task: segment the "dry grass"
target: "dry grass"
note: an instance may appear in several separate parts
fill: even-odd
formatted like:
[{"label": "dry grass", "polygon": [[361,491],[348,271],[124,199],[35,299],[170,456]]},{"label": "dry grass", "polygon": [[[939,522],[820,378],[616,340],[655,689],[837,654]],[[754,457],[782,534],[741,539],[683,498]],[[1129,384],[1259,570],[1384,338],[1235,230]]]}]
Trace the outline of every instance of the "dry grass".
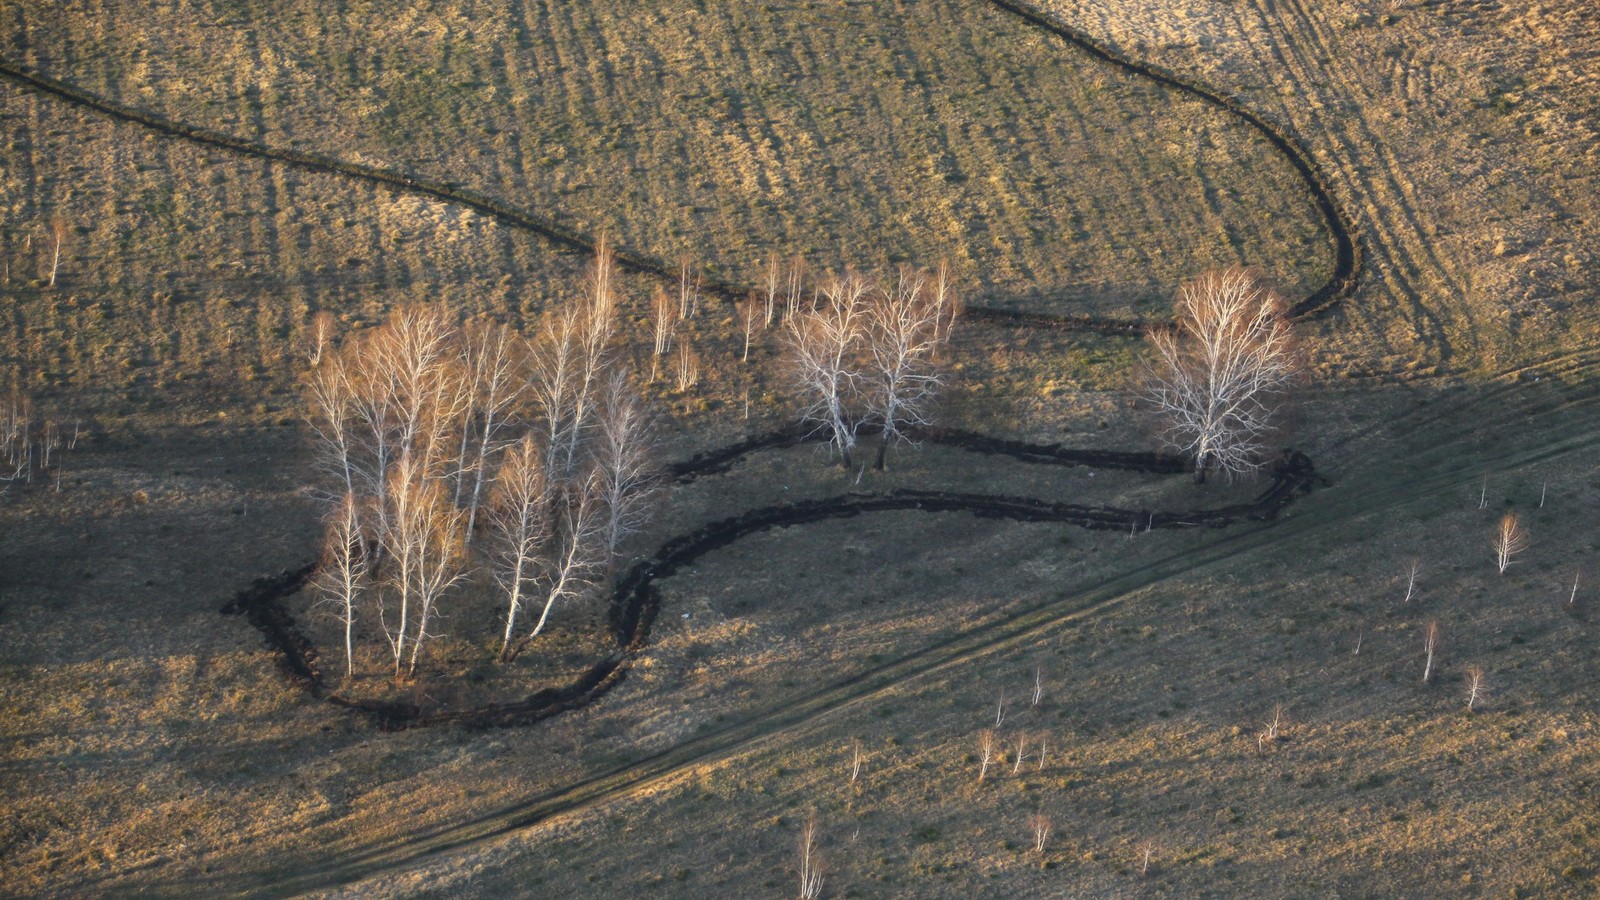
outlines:
[{"label": "dry grass", "polygon": [[[795,837],[808,809],[818,809],[831,896],[1562,893],[1596,888],[1592,609],[1565,610],[1574,569],[1600,571],[1579,526],[1600,514],[1592,404],[1593,98],[1581,60],[1600,44],[1583,4],[1187,3],[1160,9],[1123,0],[1050,0],[1075,23],[1236,93],[1305,136],[1363,221],[1374,270],[1355,299],[1307,336],[1320,373],[1362,377],[1308,385],[1292,436],[1336,481],[1271,526],[1138,537],[899,512],[748,537],[662,584],[667,602],[651,648],[625,683],[598,705],[519,731],[378,733],[283,682],[257,634],[216,609],[249,578],[305,562],[318,536],[295,414],[293,345],[312,310],[367,323],[404,300],[444,298],[466,311],[520,321],[569,290],[581,261],[452,207],[161,140],[4,85],[0,211],[11,273],[0,337],[4,368],[48,406],[89,412],[94,435],[73,455],[65,490],[11,488],[0,505],[0,766],[10,779],[0,839],[6,893],[237,891],[483,816],[794,704],[846,679],[1040,606],[1052,613],[1025,637],[874,688],[753,745],[742,742],[541,826],[377,875],[357,887],[373,892],[754,895],[793,889]],[[831,262],[953,258],[982,295],[1033,307],[1153,314],[1147,299],[1210,264],[1252,261],[1303,287],[1328,265],[1316,225],[1284,167],[1227,120],[1064,50],[973,2],[596,5],[506,11],[469,2],[398,13],[386,4],[146,4],[85,3],[10,5],[0,17],[0,52],[121,100],[244,135],[452,178],[669,258],[685,251],[740,278],[776,248]],[[1146,442],[1123,389],[1128,342],[975,328],[959,338],[945,421],[1002,435],[1114,448]],[[1049,471],[932,448],[856,485],[809,449],[773,454],[672,492],[662,534],[785,499],[910,484],[1152,508],[1217,504],[1249,492],[1083,470]],[[770,338],[743,364],[733,311],[716,307],[690,326],[703,368],[693,391],[655,384],[675,458],[784,419]],[[998,765],[980,786],[969,756],[1004,692],[1015,698],[997,735],[1008,754],[1022,732],[1050,738],[1046,767]],[[1484,538],[1508,508],[1520,512],[1533,546],[1501,577]],[[1446,637],[1433,684],[1422,685],[1419,628],[1437,618]],[[47,289],[49,218],[70,217],[60,287]],[[648,345],[647,283],[630,284],[633,349]],[[1468,713],[1461,676],[1477,665],[1493,690]],[[1034,853],[1027,818],[1043,812],[1056,826],[1044,854]],[[1021,702],[1041,661],[1054,680],[1038,708]],[[1424,560],[1415,600],[1400,604],[1411,558]],[[1266,745],[1255,738],[1279,704],[1288,724]],[[855,785],[848,774],[855,739],[871,760]]]}]

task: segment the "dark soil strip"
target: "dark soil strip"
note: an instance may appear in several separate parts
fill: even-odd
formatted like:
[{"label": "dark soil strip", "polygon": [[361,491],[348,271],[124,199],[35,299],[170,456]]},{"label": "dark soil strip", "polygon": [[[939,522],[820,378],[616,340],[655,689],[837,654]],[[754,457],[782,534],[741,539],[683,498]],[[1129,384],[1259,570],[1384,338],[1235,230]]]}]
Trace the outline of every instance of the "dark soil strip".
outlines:
[{"label": "dark soil strip", "polygon": [[[341,174],[395,189],[463,205],[502,223],[538,234],[559,247],[592,255],[597,238],[550,217],[519,208],[465,186],[420,175],[348,162],[319,154],[270,146],[121,104],[37,72],[30,67],[0,59],[0,76],[115,118],[140,125],[158,133],[319,172]],[[991,0],[994,5],[1110,64],[1189,94],[1240,117],[1259,131],[1290,160],[1303,179],[1332,236],[1336,256],[1334,271],[1328,282],[1290,308],[1294,318],[1312,317],[1332,307],[1353,289],[1361,262],[1352,222],[1335,201],[1318,166],[1300,142],[1235,99],[1169,70],[1138,62],[1039,11],[1010,0]],[[1155,323],[1087,316],[1061,316],[975,306],[967,314],[977,320],[1053,330],[1136,336]],[[677,268],[656,257],[617,247],[614,258],[625,269],[670,280],[677,277]],[[736,303],[754,289],[712,276],[702,276],[706,291]]]},{"label": "dark soil strip", "polygon": [[[1098,530],[1145,532],[1160,529],[1225,526],[1242,520],[1270,520],[1295,499],[1323,482],[1307,456],[1288,450],[1273,470],[1270,486],[1249,503],[1219,508],[1172,512],[1095,507],[1009,496],[914,490],[853,494],[754,509],[668,540],[652,558],[634,565],[614,587],[608,621],[617,650],[568,685],[540,690],[521,701],[459,709],[426,708],[417,704],[352,698],[326,693],[316,662],[316,648],[297,628],[284,603],[315,575],[315,564],[253,583],[222,608],[225,614],[244,614],[283,655],[285,669],[315,695],[339,706],[367,713],[382,730],[449,724],[480,728],[528,724],[593,702],[625,677],[629,663],[645,649],[661,602],[654,583],[713,551],[759,531],[887,511],[963,512],[982,517],[1024,522],[1054,522]],[[1160,454],[1082,451],[993,439],[960,431],[930,431],[923,436],[928,440],[1045,465],[1087,465],[1168,474],[1187,471],[1183,459]],[[801,431],[796,425],[670,467],[680,481],[722,471],[749,452],[798,443]]]},{"label": "dark soil strip", "polygon": [[[1174,474],[1192,469],[1192,463],[1183,456],[1150,452],[1103,451],[1034,444],[990,437],[972,432],[938,427],[908,428],[907,433],[914,441],[931,443],[983,454],[1008,456],[1027,463],[1137,471],[1155,474]],[[757,452],[801,445],[810,434],[802,424],[795,423],[762,435],[756,435],[726,447],[698,454],[687,460],[669,465],[665,474],[678,483],[690,483],[704,476],[725,473],[741,460]],[[870,432],[874,426],[864,425],[859,433]]]},{"label": "dark soil strip", "polygon": [[300,568],[257,579],[248,587],[241,591],[220,610],[225,615],[242,614],[267,637],[268,643],[280,651],[283,667],[290,677],[305,684],[316,692],[319,678],[314,663],[317,655],[315,647],[296,627],[282,601],[304,589],[318,571],[318,562],[313,562]]}]

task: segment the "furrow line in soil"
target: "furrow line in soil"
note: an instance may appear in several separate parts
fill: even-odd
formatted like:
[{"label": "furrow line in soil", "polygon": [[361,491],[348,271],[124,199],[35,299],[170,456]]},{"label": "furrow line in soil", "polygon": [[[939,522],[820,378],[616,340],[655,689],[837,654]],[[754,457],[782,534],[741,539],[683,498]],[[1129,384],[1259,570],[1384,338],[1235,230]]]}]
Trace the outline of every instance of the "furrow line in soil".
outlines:
[{"label": "furrow line in soil", "polygon": [[[1383,176],[1372,175],[1353,162],[1378,153],[1380,142],[1362,115],[1354,114],[1340,117],[1338,123],[1319,126],[1323,140],[1347,161],[1342,170],[1347,186],[1358,198],[1365,197],[1368,250],[1391,264],[1383,270],[1383,282],[1407,302],[1419,331],[1425,331],[1438,351],[1440,364],[1447,364],[1453,354],[1444,325],[1438,314],[1428,309],[1416,281],[1423,273],[1409,242],[1404,239],[1392,218],[1378,212],[1389,202],[1404,210],[1406,202],[1393,183],[1392,166],[1381,165]],[[1263,60],[1263,66],[1277,69],[1308,91],[1335,78],[1329,69],[1316,61],[1316,54],[1306,54],[1289,29],[1274,26],[1273,13],[1258,0],[1250,0],[1256,27],[1243,27],[1245,35],[1265,32],[1271,40],[1251,40],[1247,43]],[[1361,146],[1371,148],[1371,153],[1362,153]],[[1240,9],[1238,16],[1250,15]]]}]

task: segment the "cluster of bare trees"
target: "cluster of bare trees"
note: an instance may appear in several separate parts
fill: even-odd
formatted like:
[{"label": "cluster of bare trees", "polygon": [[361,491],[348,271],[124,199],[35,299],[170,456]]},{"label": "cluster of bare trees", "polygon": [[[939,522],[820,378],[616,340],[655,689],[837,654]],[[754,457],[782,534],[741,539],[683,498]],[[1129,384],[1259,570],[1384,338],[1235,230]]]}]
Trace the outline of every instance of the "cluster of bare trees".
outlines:
[{"label": "cluster of bare trees", "polygon": [[[488,566],[502,594],[501,660],[509,661],[546,626],[552,608],[593,591],[615,561],[623,542],[646,523],[651,489],[650,418],[613,350],[617,313],[611,253],[602,246],[578,301],[548,312],[530,338],[499,324],[476,322],[459,328],[444,310],[426,305],[396,309],[382,325],[350,335],[335,349],[330,320],[313,322],[308,416],[324,466],[335,484],[320,588],[344,629],[347,674],[353,672],[358,628],[376,629],[397,674],[414,673],[426,642],[439,634],[440,606],[475,566]],[[523,621],[529,609],[539,612],[531,628]]]},{"label": "cluster of bare trees", "polygon": [[75,448],[81,435],[81,422],[76,420],[69,424],[38,411],[29,397],[14,392],[0,407],[0,481],[7,484],[29,484],[46,477],[53,478],[56,489],[60,490],[66,452]]},{"label": "cluster of bare trees", "polygon": [[[891,281],[849,270],[822,278],[809,300],[799,299],[797,287],[786,294],[790,305],[784,320],[788,366],[793,385],[801,398],[803,420],[829,436],[830,445],[848,469],[861,425],[877,426],[881,439],[876,466],[884,469],[888,446],[908,440],[907,429],[930,424],[934,401],[945,379],[939,363],[961,308],[943,264],[931,272],[903,267]],[[777,306],[777,285],[791,283],[769,271],[766,308],[769,318]]]},{"label": "cluster of bare trees", "polygon": [[1171,446],[1193,457],[1195,482],[1202,482],[1213,468],[1230,477],[1252,471],[1264,463],[1266,443],[1278,411],[1278,399],[1297,375],[1300,368],[1284,301],[1247,270],[1235,268],[1207,274],[1182,286],[1177,297],[1178,314],[1173,327],[1153,329],[1149,335],[1151,354],[1146,393],[1167,422],[1165,437]]}]

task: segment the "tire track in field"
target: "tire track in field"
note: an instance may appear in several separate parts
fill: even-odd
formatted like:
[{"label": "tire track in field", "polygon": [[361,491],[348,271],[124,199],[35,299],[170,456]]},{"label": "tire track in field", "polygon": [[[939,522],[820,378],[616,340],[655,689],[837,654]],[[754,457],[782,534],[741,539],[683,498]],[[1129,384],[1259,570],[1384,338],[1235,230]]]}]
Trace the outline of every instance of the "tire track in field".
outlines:
[{"label": "tire track in field", "polygon": [[[1316,21],[1294,0],[1250,0],[1250,9],[1260,28],[1241,28],[1243,34],[1266,33],[1270,41],[1249,41],[1256,54],[1272,59],[1310,94],[1322,85],[1332,85],[1342,112],[1336,123],[1314,109],[1307,115],[1329,146],[1338,148],[1346,164],[1340,169],[1353,188],[1367,199],[1362,205],[1379,247],[1393,264],[1384,274],[1386,280],[1408,304],[1414,326],[1427,343],[1437,348],[1441,365],[1448,365],[1457,353],[1441,316],[1426,304],[1418,280],[1429,280],[1448,290],[1460,292],[1454,278],[1425,238],[1420,212],[1397,159],[1372,125],[1369,109],[1387,107],[1387,99],[1373,97],[1349,80],[1337,67],[1326,62],[1336,50],[1320,32]],[[1358,161],[1370,159],[1377,163],[1375,174],[1368,174]],[[1306,48],[1296,38],[1301,36],[1312,46]]]}]

